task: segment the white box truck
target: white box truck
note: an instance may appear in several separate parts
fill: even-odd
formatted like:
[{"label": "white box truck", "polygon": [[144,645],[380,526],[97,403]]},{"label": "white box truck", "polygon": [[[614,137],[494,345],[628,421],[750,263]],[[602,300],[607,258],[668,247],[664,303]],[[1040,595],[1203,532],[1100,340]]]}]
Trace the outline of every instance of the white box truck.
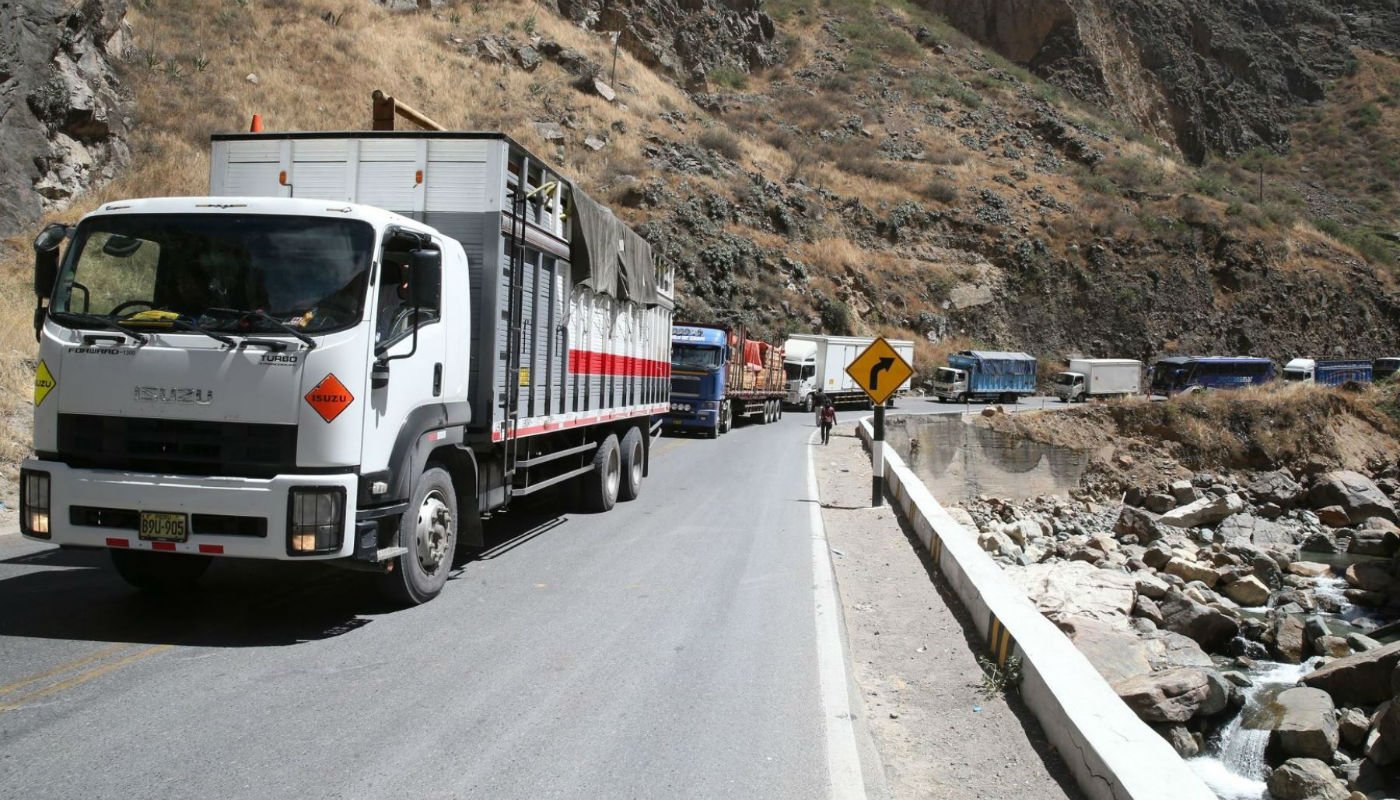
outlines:
[{"label": "white box truck", "polygon": [[1126,359],[1070,359],[1067,371],[1057,373],[1051,380],[1054,395],[1064,402],[1085,402],[1092,398],[1129,396],[1141,393],[1143,366],[1141,361]]},{"label": "white box truck", "polygon": [[195,581],[214,557],[323,561],[379,573],[389,595],[404,603],[424,602],[441,591],[457,553],[482,544],[480,518],[518,498],[574,481],[586,509],[601,511],[639,494],[656,416],[668,410],[672,273],[654,262],[647,243],[542,161],[504,135],[440,132],[219,134],[213,141],[210,196],[108,202],[73,227],[54,224],[35,240],[39,360],[35,385],[34,457],[24,461],[21,477],[22,534],[50,543],[109,548],[120,575],[139,587],[167,588]]},{"label": "white box truck", "polygon": [[[871,337],[835,336],[808,334],[794,334],[784,343],[784,367],[787,380],[786,405],[813,411],[816,393],[820,391],[837,405],[869,405],[869,399],[862,388],[847,374],[846,369],[875,339]],[[914,342],[907,340],[887,340],[899,355],[912,366],[914,362]],[[909,380],[900,386],[897,396],[907,390]]]}]

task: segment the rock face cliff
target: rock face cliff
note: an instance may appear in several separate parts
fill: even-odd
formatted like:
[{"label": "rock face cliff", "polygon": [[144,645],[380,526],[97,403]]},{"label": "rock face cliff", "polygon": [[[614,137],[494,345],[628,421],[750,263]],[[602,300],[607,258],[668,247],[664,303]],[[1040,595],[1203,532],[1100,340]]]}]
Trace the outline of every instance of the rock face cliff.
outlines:
[{"label": "rock face cliff", "polygon": [[122,22],[126,11],[125,0],[0,0],[0,235],[11,235],[25,228],[47,210],[62,207],[78,193],[110,177],[126,160],[124,104],[112,63],[126,45]]},{"label": "rock face cliff", "polygon": [[1346,0],[1329,4],[1310,0],[925,0],[925,5],[969,35],[1078,96],[1107,104],[1178,147],[1189,158],[1199,163],[1210,152],[1234,155],[1260,145],[1282,151],[1288,144],[1287,126],[1294,106],[1322,99],[1327,81],[1348,70],[1352,46],[1394,51],[1400,38],[1400,9],[1393,0]]},{"label": "rock face cliff", "polygon": [[775,26],[768,14],[760,10],[761,0],[696,0],[680,3],[657,0],[557,0],[559,14],[585,28],[604,32],[619,31],[619,44],[644,63],[684,83],[698,83],[716,67],[727,67],[746,72],[775,64],[780,55],[775,44]]}]

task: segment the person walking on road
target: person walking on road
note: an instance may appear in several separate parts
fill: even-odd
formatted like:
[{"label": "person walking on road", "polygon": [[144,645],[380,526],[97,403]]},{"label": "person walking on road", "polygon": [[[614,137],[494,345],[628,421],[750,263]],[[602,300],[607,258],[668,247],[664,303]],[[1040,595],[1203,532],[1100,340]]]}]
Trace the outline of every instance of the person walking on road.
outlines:
[{"label": "person walking on road", "polygon": [[821,437],[822,444],[829,444],[830,432],[836,421],[836,410],[833,403],[828,400],[821,408],[819,414]]},{"label": "person walking on road", "polygon": [[818,388],[812,393],[813,404],[813,408],[815,416],[815,422],[820,428],[823,410],[830,402],[822,389]]}]

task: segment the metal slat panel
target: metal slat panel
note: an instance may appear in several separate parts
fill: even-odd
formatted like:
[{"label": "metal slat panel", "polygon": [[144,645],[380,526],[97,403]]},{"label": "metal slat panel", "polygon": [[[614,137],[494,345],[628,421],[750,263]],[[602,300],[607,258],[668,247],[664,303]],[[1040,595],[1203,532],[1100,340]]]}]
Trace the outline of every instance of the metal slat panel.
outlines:
[{"label": "metal slat panel", "polygon": [[292,140],[294,162],[324,162],[333,161],[342,163],[348,160],[350,139],[338,138],[336,139],[298,139]]},{"label": "metal slat panel", "polygon": [[490,207],[487,196],[486,167],[485,163],[461,163],[441,161],[430,161],[425,171],[426,197],[426,208],[427,212],[446,211],[477,212],[486,210]]},{"label": "metal slat panel", "polygon": [[428,161],[458,162],[483,162],[487,160],[488,150],[495,143],[482,140],[431,139],[428,146]]},{"label": "metal slat panel", "polygon": [[367,162],[402,161],[413,163],[417,161],[418,139],[398,139],[366,138],[361,140],[360,147],[360,161]]},{"label": "metal slat panel", "polygon": [[269,162],[276,163],[280,161],[280,140],[231,141],[227,143],[228,163],[260,163]]},{"label": "metal slat panel", "polygon": [[381,162],[367,161],[362,158],[358,173],[359,196],[354,201],[364,204],[376,206],[400,213],[412,213],[415,190],[415,170],[412,162]]},{"label": "metal slat panel", "polygon": [[280,196],[281,188],[278,183],[279,163],[274,161],[270,163],[231,162],[227,164],[224,183],[224,195],[229,196]]},{"label": "metal slat panel", "polygon": [[347,174],[344,162],[305,162],[296,164],[291,177],[293,185],[293,196],[299,198],[311,198],[338,201],[351,201],[346,183]]}]

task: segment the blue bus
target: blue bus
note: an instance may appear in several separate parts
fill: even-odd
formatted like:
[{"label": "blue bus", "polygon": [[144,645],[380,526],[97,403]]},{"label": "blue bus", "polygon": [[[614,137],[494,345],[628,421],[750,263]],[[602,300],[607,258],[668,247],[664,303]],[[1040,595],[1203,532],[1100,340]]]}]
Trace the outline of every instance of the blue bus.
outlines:
[{"label": "blue bus", "polygon": [[1232,389],[1261,385],[1275,379],[1275,367],[1272,361],[1264,358],[1211,356],[1207,357],[1174,357],[1159,359],[1152,369],[1151,394],[1164,396],[1207,389]]}]

